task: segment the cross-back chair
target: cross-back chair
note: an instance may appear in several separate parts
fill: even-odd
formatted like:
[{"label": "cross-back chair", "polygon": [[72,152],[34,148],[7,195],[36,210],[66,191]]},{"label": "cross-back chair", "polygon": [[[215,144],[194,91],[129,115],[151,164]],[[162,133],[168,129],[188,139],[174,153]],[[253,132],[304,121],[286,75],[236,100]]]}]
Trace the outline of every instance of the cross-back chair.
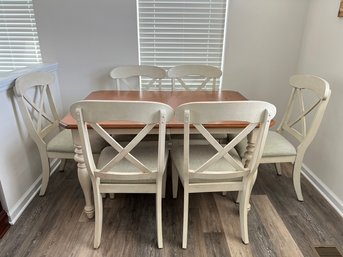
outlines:
[{"label": "cross-back chair", "polygon": [[[274,116],[276,111],[275,106],[266,102],[252,101],[235,101],[231,102],[200,102],[184,104],[178,107],[175,111],[176,118],[184,123],[184,137],[183,146],[174,146],[171,152],[172,164],[173,197],[177,198],[178,180],[179,177],[184,188],[183,238],[182,243],[183,248],[187,248],[188,213],[189,193],[232,191],[240,191],[239,209],[242,241],[246,244],[249,242],[248,235],[248,231],[247,216],[251,189],[255,181],[258,166],[262,151],[269,127],[270,121]],[[218,142],[204,124],[221,121],[236,121],[247,122],[247,126],[227,144],[223,145]],[[250,158],[244,164],[240,158],[234,147],[242,140],[251,133],[255,133],[254,138],[256,138],[255,147],[249,149],[249,154]],[[190,144],[190,129],[191,125],[207,139],[209,145],[194,145]]]},{"label": "cross-back chair", "polygon": [[[85,161],[92,183],[94,196],[95,210],[95,225],[94,248],[98,248],[100,245],[102,229],[103,211],[101,193],[151,193],[156,194],[156,212],[157,234],[157,241],[159,249],[163,247],[162,230],[162,181],[167,162],[168,154],[165,145],[165,139],[166,123],[173,117],[173,109],[169,106],[165,104],[153,102],[121,101],[82,101],[72,105],[71,110],[72,115],[77,121],[79,131],[81,139]],[[132,140],[126,144],[120,143],[99,125],[103,121],[115,121],[117,120],[124,120],[143,123],[144,127]],[[110,144],[101,153],[97,165],[91,153],[91,148],[89,140],[89,127],[97,133]],[[158,143],[153,145],[140,144],[141,140],[150,132],[154,129],[158,131]]]},{"label": "cross-back chair", "polygon": [[[276,163],[277,172],[281,176],[281,168],[280,163],[289,162],[293,162],[293,183],[296,194],[299,201],[303,201],[303,196],[301,188],[301,169],[305,152],[313,140],[318,130],[325,112],[331,93],[329,83],[323,79],[319,77],[311,75],[295,75],[290,78],[289,83],[292,88],[292,92],[287,105],[286,111],[278,128],[277,131],[269,131],[262,157],[261,163]],[[247,145],[243,143],[238,146],[237,149],[242,155]],[[288,139],[282,135],[287,136],[297,143],[295,147]]]},{"label": "cross-back chair", "polygon": [[196,64],[192,64],[190,65],[181,65],[173,67],[169,69],[167,74],[170,79],[171,77],[172,86],[172,90],[176,90],[177,86],[182,86],[180,87],[186,90],[204,90],[208,89],[217,90],[217,81],[222,75],[222,71],[218,68],[213,66]]},{"label": "cross-back chair", "polygon": [[[156,66],[142,65],[131,65],[129,66],[119,66],[113,69],[110,73],[111,78],[113,79],[116,85],[116,89],[119,90],[121,89],[121,85],[123,84],[129,87],[129,78],[135,78],[139,80],[139,90],[145,89],[146,90],[153,89],[157,89],[161,90],[162,79],[166,77],[166,71],[162,68]],[[147,84],[142,87],[142,80],[146,80],[144,84]]]},{"label": "cross-back chair", "polygon": [[[15,96],[25,124],[31,137],[37,145],[40,155],[42,167],[42,182],[40,192],[41,196],[45,194],[50,176],[50,165],[49,158],[59,158],[63,160],[61,166],[63,169],[65,159],[74,159],[74,148],[72,134],[70,130],[60,128],[59,125],[60,120],[53,97],[52,88],[54,81],[54,76],[52,73],[44,72],[35,72],[20,77],[16,80],[14,90]],[[95,153],[100,153],[101,149],[105,146],[105,142],[95,137],[92,137],[92,142]]]}]

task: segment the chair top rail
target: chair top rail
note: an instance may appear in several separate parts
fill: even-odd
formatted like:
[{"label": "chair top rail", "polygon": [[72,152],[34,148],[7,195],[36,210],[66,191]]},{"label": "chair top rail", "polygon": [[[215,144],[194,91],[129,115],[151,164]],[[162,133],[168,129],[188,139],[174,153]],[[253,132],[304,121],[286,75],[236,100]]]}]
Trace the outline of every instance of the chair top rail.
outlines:
[{"label": "chair top rail", "polygon": [[110,76],[114,79],[124,79],[137,76],[144,76],[156,79],[163,78],[166,76],[166,71],[162,68],[156,66],[142,65],[132,65],[128,66],[119,66],[115,68],[110,72]]},{"label": "chair top rail", "polygon": [[[177,107],[175,111],[175,116],[179,121],[183,121],[184,117],[184,110],[191,110],[190,123],[198,123],[202,124],[214,122],[219,121],[242,121],[252,123],[256,123],[261,121],[261,113],[265,110],[267,110],[270,116],[274,117],[276,113],[276,107],[269,103],[261,101],[221,101],[217,102],[196,102],[183,104]],[[261,111],[251,112],[252,108],[254,110],[259,110]]]},{"label": "chair top rail", "polygon": [[317,96],[325,100],[329,97],[331,92],[329,84],[327,81],[317,76],[311,75],[307,75],[298,74],[300,75],[295,75],[290,78],[289,80],[289,84],[294,87],[296,88],[303,89],[309,89],[313,91],[317,94]]},{"label": "chair top rail", "polygon": [[178,78],[195,75],[196,76],[201,76],[213,78],[220,78],[222,74],[222,71],[218,68],[213,66],[196,64],[191,64],[193,65],[180,65],[173,67],[168,70],[168,77],[173,78]]},{"label": "chair top rail", "polygon": [[146,101],[129,101],[107,100],[84,100],[76,103],[71,106],[71,112],[72,116],[77,117],[76,111],[77,107],[84,111],[83,116],[84,121],[87,122],[95,123],[103,121],[119,120],[124,121],[130,121],[141,122],[146,124],[155,123],[159,123],[159,112],[162,108],[166,110],[166,119],[170,120],[174,112],[172,108],[168,105],[163,103]]},{"label": "chair top rail", "polygon": [[20,77],[16,79],[14,90],[16,96],[23,96],[28,88],[30,88],[36,86],[50,85],[54,83],[54,75],[50,73],[46,72],[35,72]]}]

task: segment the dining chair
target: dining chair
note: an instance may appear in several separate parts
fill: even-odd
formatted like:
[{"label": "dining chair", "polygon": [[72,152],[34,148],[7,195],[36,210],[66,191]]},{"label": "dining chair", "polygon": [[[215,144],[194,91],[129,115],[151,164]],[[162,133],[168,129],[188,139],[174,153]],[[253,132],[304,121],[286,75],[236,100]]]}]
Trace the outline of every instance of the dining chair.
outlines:
[{"label": "dining chair", "polygon": [[213,90],[217,90],[217,81],[222,75],[222,71],[218,68],[213,66],[196,64],[191,64],[189,65],[180,65],[170,68],[167,73],[168,77],[171,78],[172,86],[172,90],[175,90],[178,85],[182,87],[183,89],[188,90],[204,90],[209,89],[208,85],[212,79],[212,84],[210,88]]},{"label": "dining chair", "polygon": [[[23,118],[24,123],[28,130],[30,136],[34,141],[38,148],[40,156],[42,168],[42,182],[39,195],[42,196],[45,194],[49,180],[50,174],[50,158],[57,158],[62,159],[61,168],[64,168],[65,159],[74,159],[74,148],[71,130],[63,129],[59,126],[60,120],[53,97],[52,88],[54,81],[54,74],[46,72],[35,72],[20,77],[15,81],[14,94]],[[105,146],[106,142],[92,135],[92,144],[94,153],[98,155]]]},{"label": "dining chair", "polygon": [[[171,79],[172,83],[172,89],[173,91],[180,88],[188,91],[193,90],[205,90],[212,89],[214,92],[217,88],[217,80],[222,76],[222,71],[216,67],[207,65],[195,64],[191,64],[187,65],[180,65],[173,67],[168,70],[167,75]],[[201,135],[197,134],[191,135],[191,140],[192,144],[207,144],[207,142]],[[171,138],[173,144],[177,144],[181,140],[181,135],[172,135]],[[227,140],[227,134],[217,134],[216,137],[218,141]]]},{"label": "dining chair", "polygon": [[[316,135],[324,115],[331,93],[329,83],[323,79],[319,77],[311,75],[294,75],[289,80],[289,84],[293,88],[287,105],[286,111],[277,130],[275,131],[269,131],[262,157],[261,163],[276,163],[277,174],[281,175],[281,168],[280,163],[289,162],[293,162],[293,183],[298,201],[303,201],[303,196],[301,188],[301,168],[303,163],[303,159],[307,149]],[[237,146],[237,150],[243,157],[247,145],[246,141]],[[291,143],[288,139],[292,139],[295,144]]]},{"label": "dining chair", "polygon": [[[87,169],[91,178],[94,196],[95,210],[95,225],[94,248],[98,248],[100,245],[102,229],[103,215],[103,205],[101,193],[151,193],[156,194],[156,210],[157,240],[158,248],[163,248],[162,229],[162,182],[168,158],[168,152],[165,146],[166,123],[173,117],[173,109],[169,106],[165,104],[154,102],[124,101],[93,101],[89,100],[76,103],[71,106],[71,114],[77,120],[78,128],[80,134],[85,161]],[[119,142],[98,124],[102,121],[115,121],[122,120],[143,123],[142,128],[130,142],[125,143]],[[89,128],[93,129],[105,140],[111,145],[104,148],[100,155],[98,163],[96,164],[91,153],[91,149],[89,141]],[[141,140],[152,130],[157,130],[158,134],[158,140],[157,144],[140,144]]]},{"label": "dining chair", "polygon": [[[113,79],[116,85],[116,90],[121,90],[121,84],[124,83],[129,88],[129,79],[134,78],[139,79],[139,89],[142,90],[158,89],[161,90],[162,79],[166,77],[166,71],[162,68],[156,66],[140,65],[132,65],[128,66],[119,66],[113,69],[110,73],[111,78]],[[141,85],[144,84],[144,86]]]},{"label": "dining chair", "polygon": [[[177,198],[178,180],[179,177],[184,189],[183,235],[182,244],[183,249],[187,247],[188,213],[190,193],[229,191],[240,191],[239,211],[240,215],[240,224],[242,240],[245,244],[249,244],[247,216],[251,190],[256,178],[257,173],[257,169],[271,120],[274,116],[276,112],[275,106],[267,102],[255,101],[232,101],[228,102],[197,102],[180,105],[175,111],[176,120],[184,122],[184,137],[183,146],[179,146],[173,147],[171,151],[172,167],[173,198]],[[233,121],[246,123],[246,127],[240,132],[228,144],[223,145],[218,142],[204,124],[223,121],[228,122]],[[247,136],[254,134],[255,147],[251,147],[247,155],[251,157],[243,163],[240,158],[234,147]],[[209,143],[208,145],[194,145],[190,144],[190,127],[192,126],[203,135]]]}]

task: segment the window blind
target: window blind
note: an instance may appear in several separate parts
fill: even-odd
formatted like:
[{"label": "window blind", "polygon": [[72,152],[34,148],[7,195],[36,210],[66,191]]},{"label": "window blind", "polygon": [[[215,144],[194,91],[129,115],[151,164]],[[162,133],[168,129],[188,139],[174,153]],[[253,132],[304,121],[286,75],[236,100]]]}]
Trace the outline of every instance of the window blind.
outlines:
[{"label": "window blind", "polygon": [[168,69],[173,66],[184,64],[201,64],[210,65],[222,68],[223,47],[225,27],[226,12],[227,0],[138,0],[139,51],[141,65],[153,65]]},{"label": "window blind", "polygon": [[42,62],[34,14],[32,0],[0,0],[0,72],[7,72],[34,64]]}]

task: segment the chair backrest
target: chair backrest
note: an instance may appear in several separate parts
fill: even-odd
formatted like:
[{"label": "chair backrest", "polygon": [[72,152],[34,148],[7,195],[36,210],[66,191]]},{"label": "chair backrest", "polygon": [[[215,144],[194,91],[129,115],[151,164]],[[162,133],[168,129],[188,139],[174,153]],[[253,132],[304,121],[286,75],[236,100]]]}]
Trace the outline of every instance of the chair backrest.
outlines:
[{"label": "chair backrest", "polygon": [[[177,86],[176,81],[186,90],[198,90],[209,89],[216,90],[217,79],[221,78],[222,71],[216,67],[207,65],[197,65],[193,64],[191,65],[181,65],[170,68],[167,73],[169,78],[171,78],[172,84],[172,90],[175,90]],[[212,84],[210,88],[208,85],[212,79]]]},{"label": "chair backrest", "polygon": [[38,146],[45,146],[44,138],[46,137],[59,126],[59,118],[50,87],[54,82],[54,75],[46,72],[34,72],[36,73],[31,73],[18,78],[15,83],[14,90],[15,96],[26,126],[27,126],[30,135]]},{"label": "chair backrest", "polygon": [[[278,131],[286,131],[300,142],[299,147],[306,149],[313,139],[317,132],[321,122],[329,100],[331,93],[329,83],[323,79],[319,77],[311,75],[295,75],[290,78],[289,83],[293,88],[287,107],[286,111],[280,124]],[[312,120],[309,126],[308,120]]]},{"label": "chair backrest", "polygon": [[[275,116],[276,110],[275,106],[269,103],[260,101],[227,101],[223,102],[197,102],[180,105],[175,111],[175,115],[178,120],[184,122],[184,160],[185,170],[189,171],[189,178],[200,176],[203,178],[207,175],[213,178],[214,173],[209,170],[214,163],[223,158],[235,169],[230,171],[226,170],[216,174],[217,178],[226,178],[241,177],[251,172],[256,171],[262,152],[265,142],[271,119]],[[191,123],[218,152],[195,170],[189,170],[189,148],[190,127]],[[240,132],[226,145],[222,146],[206,128],[206,123],[223,122],[243,122],[247,124],[245,128]],[[236,158],[232,155],[232,151],[236,145],[247,137],[253,131],[257,134],[255,147],[248,148],[249,156],[244,166],[235,160]]]},{"label": "chair backrest", "polygon": [[[128,66],[119,66],[113,69],[110,73],[110,75],[116,84],[117,91],[121,89],[120,88],[121,82],[129,86],[128,79],[135,77],[139,80],[139,84],[140,90],[142,89],[148,90],[152,88],[161,90],[161,83],[162,79],[166,77],[166,71],[160,67],[144,65],[132,65]],[[144,83],[144,89],[142,86]]]},{"label": "chair backrest", "polygon": [[[92,178],[99,177],[105,179],[128,180],[133,179],[152,178],[156,177],[156,172],[162,171],[164,166],[165,146],[165,136],[166,124],[173,116],[174,110],[168,105],[155,102],[123,101],[98,101],[86,100],[75,103],[71,107],[71,114],[77,121],[79,131],[81,139],[86,164]],[[157,124],[158,126],[158,143],[157,170],[152,170],[146,165],[138,160],[131,152],[141,141]],[[143,127],[137,135],[124,147],[103,128],[101,126],[101,122],[107,121],[128,121],[141,123]],[[114,150],[117,154],[102,167],[98,168],[94,162],[89,138],[88,129],[92,129],[102,137]],[[121,161],[125,159],[139,170],[139,172],[129,173],[114,172],[110,170]]]}]

